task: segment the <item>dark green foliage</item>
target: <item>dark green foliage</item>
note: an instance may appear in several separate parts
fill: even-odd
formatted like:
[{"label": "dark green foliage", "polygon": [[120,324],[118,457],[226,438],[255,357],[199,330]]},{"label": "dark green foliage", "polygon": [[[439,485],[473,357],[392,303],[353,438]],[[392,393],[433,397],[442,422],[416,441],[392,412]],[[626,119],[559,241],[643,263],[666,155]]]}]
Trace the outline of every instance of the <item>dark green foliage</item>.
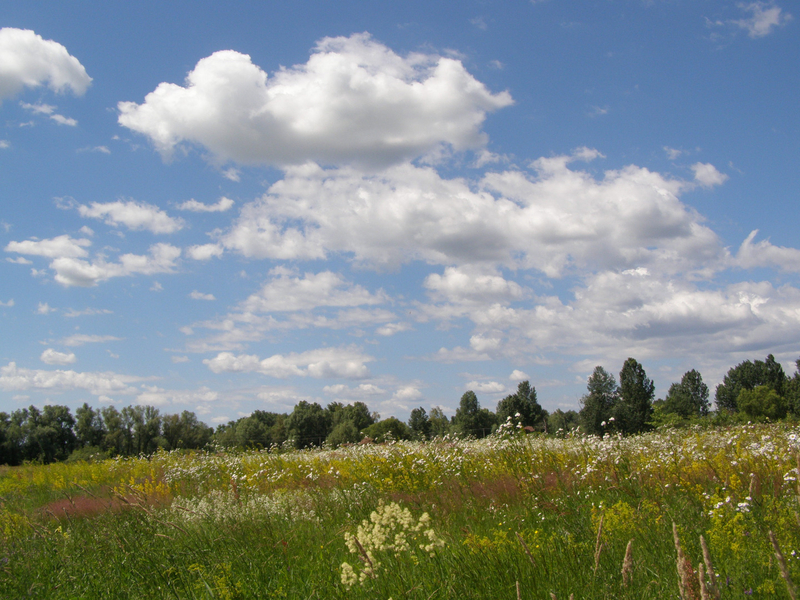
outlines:
[{"label": "dark green foliage", "polygon": [[321,445],[330,433],[331,423],[330,413],[324,409],[317,403],[310,403],[306,401],[300,401],[289,416],[286,424],[289,439],[292,439],[296,448],[304,448],[314,445]]},{"label": "dark green foliage", "polygon": [[747,360],[729,370],[722,382],[716,389],[716,402],[718,410],[724,410],[730,412],[737,412],[741,409],[738,405],[738,399],[742,390],[753,390],[757,387],[765,385],[773,389],[778,395],[782,396],[787,379],[784,371],[780,364],[776,361],[771,353],[764,361],[757,360],[753,362]]},{"label": "dark green foliage", "polygon": [[429,416],[423,407],[412,409],[408,423],[413,435],[414,439],[423,440],[431,438],[432,426]]},{"label": "dark green foliage", "polygon": [[709,412],[709,390],[703,381],[700,373],[695,370],[691,370],[684,374],[680,383],[672,383],[661,407],[661,413],[666,414],[674,414],[684,418],[700,417],[707,416]]},{"label": "dark green foliage", "polygon": [[471,436],[481,438],[491,433],[497,424],[497,419],[496,415],[487,409],[482,409],[478,401],[477,397],[473,391],[467,391],[461,398],[459,407],[453,419],[453,426],[456,433],[467,436]]},{"label": "dark green foliage", "polygon": [[356,443],[362,440],[363,436],[351,420],[344,420],[335,425],[326,439],[326,444],[335,447],[349,443]]},{"label": "dark green foliage", "polygon": [[412,435],[411,429],[404,423],[395,417],[390,417],[371,425],[363,431],[364,436],[368,437],[377,442],[382,442],[392,440],[406,440],[411,439]]},{"label": "dark green foliage", "polygon": [[596,366],[588,380],[587,387],[588,393],[581,398],[581,409],[579,415],[579,420],[582,428],[587,434],[604,435],[618,396],[618,390],[615,377],[600,366]]},{"label": "dark green foliage", "polygon": [[444,413],[441,407],[436,406],[431,409],[429,417],[430,427],[430,435],[433,437],[442,437],[448,434],[451,426],[451,422]]},{"label": "dark green foliage", "polygon": [[171,450],[180,448],[191,449],[198,449],[203,447],[211,441],[213,430],[198,420],[195,414],[189,411],[184,411],[179,415],[165,415],[162,420],[162,433],[166,449]]},{"label": "dark green foliage", "polygon": [[580,425],[579,413],[573,410],[564,411],[559,408],[548,415],[547,419],[548,427],[548,432],[552,434],[556,434],[560,431],[567,432]]},{"label": "dark green foliage", "polygon": [[654,397],[654,383],[648,378],[642,365],[633,358],[627,358],[620,373],[620,380],[619,395],[613,413],[616,428],[626,434],[638,433],[647,429],[653,410],[652,404]]},{"label": "dark green foliage", "polygon": [[787,413],[787,405],[783,398],[770,385],[761,385],[752,390],[742,389],[736,401],[740,411],[752,418],[760,418],[764,417],[774,420],[783,419]]},{"label": "dark green foliage", "polygon": [[76,410],[75,432],[77,440],[78,446],[82,447],[87,446],[91,446],[100,447],[107,432],[102,417],[100,410],[91,408],[87,403],[85,403]]},{"label": "dark green foliage", "polygon": [[519,383],[517,392],[506,397],[498,403],[496,412],[498,421],[502,423],[506,421],[508,417],[516,420],[524,426],[538,427],[543,428],[547,417],[547,412],[539,405],[535,388],[527,380]]}]

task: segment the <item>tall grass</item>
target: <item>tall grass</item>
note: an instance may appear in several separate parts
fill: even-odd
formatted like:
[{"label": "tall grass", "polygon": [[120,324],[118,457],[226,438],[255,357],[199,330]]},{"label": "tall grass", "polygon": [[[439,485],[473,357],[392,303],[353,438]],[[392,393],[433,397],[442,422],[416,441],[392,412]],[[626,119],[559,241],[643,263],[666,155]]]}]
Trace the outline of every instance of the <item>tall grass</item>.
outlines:
[{"label": "tall grass", "polygon": [[427,443],[408,442],[305,451],[187,452],[162,453],[148,458],[13,468],[0,471],[0,597],[17,598],[407,598],[600,598],[791,598],[800,577],[800,504],[797,477],[800,430],[787,424],[741,426],[716,430],[667,430],[629,438],[610,437],[507,435],[472,441],[443,439]]}]

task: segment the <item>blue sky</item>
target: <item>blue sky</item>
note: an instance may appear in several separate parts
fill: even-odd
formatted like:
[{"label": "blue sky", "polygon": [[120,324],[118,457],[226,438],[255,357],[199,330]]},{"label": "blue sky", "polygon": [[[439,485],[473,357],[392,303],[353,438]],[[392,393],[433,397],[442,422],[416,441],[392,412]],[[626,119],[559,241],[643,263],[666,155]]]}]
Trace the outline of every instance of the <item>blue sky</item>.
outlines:
[{"label": "blue sky", "polygon": [[547,410],[576,408],[595,364],[617,373],[628,355],[641,361],[661,395],[689,369],[698,368],[711,388],[736,363],[773,353],[790,374],[800,353],[800,251],[797,247],[800,140],[800,36],[790,3],[660,0],[540,2],[268,2],[6,3],[0,38],[0,411],[36,404],[151,404],[167,413],[191,410],[213,425],[256,410],[289,411],[297,401],[363,401],[382,415],[404,418],[415,407],[443,406],[450,415],[468,388],[488,408],[529,378]]}]

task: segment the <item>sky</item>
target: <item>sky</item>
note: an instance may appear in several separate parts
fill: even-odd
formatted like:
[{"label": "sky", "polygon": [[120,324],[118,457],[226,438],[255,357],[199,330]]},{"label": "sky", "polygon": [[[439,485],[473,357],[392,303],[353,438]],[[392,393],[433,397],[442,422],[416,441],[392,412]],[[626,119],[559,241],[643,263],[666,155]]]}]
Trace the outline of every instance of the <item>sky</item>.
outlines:
[{"label": "sky", "polygon": [[468,389],[489,409],[528,379],[547,411],[579,409],[587,378],[598,364],[616,375],[628,356],[641,362],[661,398],[686,370],[698,369],[712,390],[737,363],[774,354],[790,375],[800,354],[800,167],[800,15],[792,3],[707,0],[585,0],[389,2],[51,2],[4,2],[0,24],[0,412],[36,405],[151,405],[168,414],[190,409],[211,426],[261,410],[289,413],[297,402],[364,402],[381,416],[407,419],[412,408],[440,406],[451,415]]}]

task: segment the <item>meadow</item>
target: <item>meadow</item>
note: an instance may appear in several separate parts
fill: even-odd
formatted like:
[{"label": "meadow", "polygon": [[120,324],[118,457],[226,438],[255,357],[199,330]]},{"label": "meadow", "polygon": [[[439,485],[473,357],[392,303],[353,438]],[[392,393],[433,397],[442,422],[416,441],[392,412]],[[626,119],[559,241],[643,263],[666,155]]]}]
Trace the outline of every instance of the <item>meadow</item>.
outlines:
[{"label": "meadow", "polygon": [[335,449],[159,452],[151,457],[0,467],[0,598],[249,598],[480,599],[711,598],[797,598],[793,582],[800,582],[800,490],[798,483],[800,427],[786,422],[713,428],[664,429],[635,436],[585,436],[576,431],[527,435],[511,425],[482,440],[437,439],[433,441],[354,445]]}]

